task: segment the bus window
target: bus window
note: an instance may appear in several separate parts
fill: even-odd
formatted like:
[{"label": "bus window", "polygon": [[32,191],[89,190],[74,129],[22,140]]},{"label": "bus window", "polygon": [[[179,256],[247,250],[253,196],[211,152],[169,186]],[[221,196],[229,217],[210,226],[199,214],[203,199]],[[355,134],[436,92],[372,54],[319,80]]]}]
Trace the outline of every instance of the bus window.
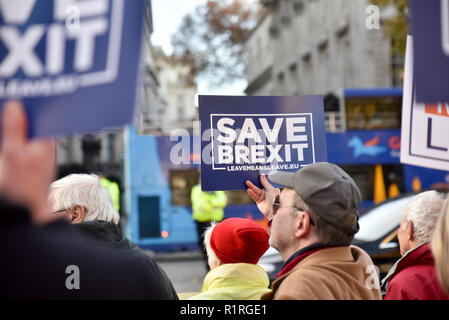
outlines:
[{"label": "bus window", "polygon": [[374,166],[364,165],[359,165],[343,166],[342,164],[341,168],[349,174],[353,179],[359,188],[362,195],[362,200],[372,200],[374,192]]},{"label": "bus window", "polygon": [[347,97],[345,100],[345,106],[347,130],[362,130],[385,129],[401,129],[401,105],[402,97],[393,96],[391,97]]},{"label": "bus window", "polygon": [[399,195],[395,192],[396,188],[399,193],[403,193],[405,190],[403,167],[402,165],[382,165],[387,197]]},{"label": "bus window", "polygon": [[[199,179],[199,171],[196,169],[189,170],[170,170],[170,186],[172,194],[172,204],[182,206],[191,207],[191,191],[194,186],[198,183]],[[254,204],[254,201],[247,195],[246,190],[234,190],[232,191],[225,191],[227,198],[227,205],[249,205]]]},{"label": "bus window", "polygon": [[246,191],[247,190],[234,190],[232,191],[225,191],[225,192],[227,196],[227,205],[249,205],[254,204],[254,202],[248,195]]},{"label": "bus window", "polygon": [[191,191],[194,186],[198,183],[199,179],[199,171],[196,169],[191,169],[187,170],[170,170],[170,186],[172,193],[172,204],[174,205],[190,207],[191,205]]},{"label": "bus window", "polygon": [[[374,165],[353,165],[343,166],[340,167],[347,172],[354,180],[361,191],[363,200],[373,200],[374,196]],[[390,193],[395,194],[393,190],[397,188],[398,193],[403,193],[405,189],[404,182],[403,169],[402,165],[382,165],[383,180],[387,197]]]}]

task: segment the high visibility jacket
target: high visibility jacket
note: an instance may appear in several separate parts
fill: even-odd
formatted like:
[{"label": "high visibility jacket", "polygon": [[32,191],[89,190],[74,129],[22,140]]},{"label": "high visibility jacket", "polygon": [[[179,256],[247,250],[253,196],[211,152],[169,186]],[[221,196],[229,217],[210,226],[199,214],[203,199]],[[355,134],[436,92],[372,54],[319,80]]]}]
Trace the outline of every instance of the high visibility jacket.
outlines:
[{"label": "high visibility jacket", "polygon": [[209,272],[206,276],[200,293],[189,298],[189,300],[259,300],[262,295],[271,291],[269,288],[269,280],[267,274],[264,269],[257,265],[244,263],[231,263],[218,266]]},{"label": "high visibility jacket", "polygon": [[224,210],[223,210],[227,203],[227,199],[226,195],[224,191],[206,192],[202,192],[200,185],[197,185],[192,188],[191,197],[193,217],[194,220],[200,222],[216,221],[218,222],[222,220],[224,215]]},{"label": "high visibility jacket", "polygon": [[115,182],[111,181],[104,177],[102,177],[100,181],[102,186],[108,191],[111,197],[112,202],[115,209],[118,213],[120,210],[120,190],[118,184]]}]

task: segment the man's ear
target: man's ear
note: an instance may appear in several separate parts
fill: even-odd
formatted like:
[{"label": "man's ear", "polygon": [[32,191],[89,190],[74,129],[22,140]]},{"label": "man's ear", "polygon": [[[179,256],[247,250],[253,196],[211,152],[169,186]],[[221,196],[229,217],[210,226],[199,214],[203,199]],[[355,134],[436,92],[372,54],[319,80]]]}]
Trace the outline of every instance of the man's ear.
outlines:
[{"label": "man's ear", "polygon": [[300,211],[298,214],[297,218],[295,221],[295,234],[297,238],[302,237],[308,233],[310,229],[311,224],[309,215],[304,211]]},{"label": "man's ear", "polygon": [[414,238],[414,230],[413,232],[414,228],[413,223],[412,221],[407,221],[406,230],[407,234],[409,239],[408,240],[412,241]]},{"label": "man's ear", "polygon": [[76,205],[72,207],[70,211],[71,214],[72,224],[80,223],[84,221],[86,209],[82,206]]}]

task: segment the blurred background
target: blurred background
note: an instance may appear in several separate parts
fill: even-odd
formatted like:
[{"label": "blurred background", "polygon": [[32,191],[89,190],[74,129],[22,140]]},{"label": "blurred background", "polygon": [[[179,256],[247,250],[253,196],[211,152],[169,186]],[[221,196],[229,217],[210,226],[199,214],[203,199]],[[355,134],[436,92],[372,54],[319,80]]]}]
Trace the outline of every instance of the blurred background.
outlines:
[{"label": "blurred background", "polygon": [[[233,95],[292,95],[321,94],[324,99],[328,161],[338,164],[354,178],[363,194],[362,214],[389,199],[432,188],[446,189],[449,179],[448,172],[400,164],[400,136],[405,43],[409,25],[408,0],[153,0],[148,2],[140,93],[134,125],[90,134],[69,136],[60,139],[58,151],[59,176],[82,172],[100,173],[119,187],[119,209],[122,217],[121,225],[126,235],[160,261],[179,292],[199,290],[206,271],[198,250],[195,224],[191,217],[190,190],[198,183],[200,154],[196,141],[199,132],[197,95],[202,94]],[[229,191],[225,217],[246,217],[266,226],[265,221],[245,191]],[[384,243],[382,249],[371,250],[373,257],[380,252],[394,260],[396,250],[395,221],[380,227],[382,231],[359,241]],[[173,162],[170,157],[174,152],[181,153],[183,161]]]}]

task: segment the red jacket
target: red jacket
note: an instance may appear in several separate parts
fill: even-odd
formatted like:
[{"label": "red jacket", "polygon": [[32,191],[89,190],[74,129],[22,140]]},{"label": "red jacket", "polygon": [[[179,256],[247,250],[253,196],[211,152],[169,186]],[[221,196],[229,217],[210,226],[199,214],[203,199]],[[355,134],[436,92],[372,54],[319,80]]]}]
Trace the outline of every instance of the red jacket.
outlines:
[{"label": "red jacket", "polygon": [[396,263],[382,282],[382,293],[384,296],[384,300],[448,300],[449,297],[442,288],[438,280],[429,243],[425,243],[408,252],[399,260]]}]

